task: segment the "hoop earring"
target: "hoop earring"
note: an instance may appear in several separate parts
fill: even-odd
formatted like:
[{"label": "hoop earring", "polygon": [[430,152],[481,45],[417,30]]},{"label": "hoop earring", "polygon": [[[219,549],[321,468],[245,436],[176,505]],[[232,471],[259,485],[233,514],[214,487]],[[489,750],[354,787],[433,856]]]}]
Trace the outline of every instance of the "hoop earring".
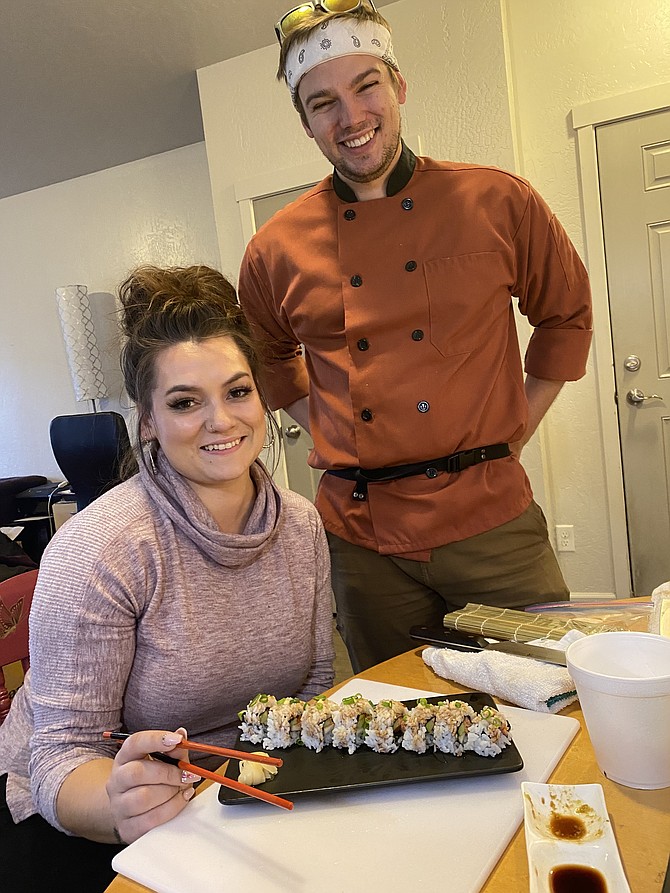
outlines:
[{"label": "hoop earring", "polygon": [[270,450],[275,445],[276,439],[275,431],[271,427],[266,429],[268,435],[266,441],[263,445],[262,450]]},{"label": "hoop earring", "polygon": [[156,440],[152,439],[147,439],[142,442],[142,450],[145,461],[148,465],[153,476],[157,476],[159,474],[156,462],[155,451],[158,445]]}]

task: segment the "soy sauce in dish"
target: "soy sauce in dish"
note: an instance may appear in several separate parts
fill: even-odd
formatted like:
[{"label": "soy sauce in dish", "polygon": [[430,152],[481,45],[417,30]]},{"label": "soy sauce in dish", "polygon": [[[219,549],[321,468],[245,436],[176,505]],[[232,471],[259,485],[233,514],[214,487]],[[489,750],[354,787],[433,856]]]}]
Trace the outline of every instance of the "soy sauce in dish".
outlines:
[{"label": "soy sauce in dish", "polygon": [[604,877],[598,870],[585,865],[562,865],[551,869],[549,877],[551,893],[607,893],[608,888]]},{"label": "soy sauce in dish", "polygon": [[560,815],[553,812],[550,822],[550,828],[551,832],[555,837],[563,839],[574,840],[580,839],[586,835],[586,827],[583,821],[579,818],[573,815]]}]

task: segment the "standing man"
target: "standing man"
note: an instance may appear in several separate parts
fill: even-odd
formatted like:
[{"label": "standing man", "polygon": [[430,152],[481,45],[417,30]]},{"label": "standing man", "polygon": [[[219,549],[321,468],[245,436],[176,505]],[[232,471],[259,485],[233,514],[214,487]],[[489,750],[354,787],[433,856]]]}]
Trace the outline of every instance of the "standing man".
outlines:
[{"label": "standing man", "polygon": [[[548,539],[546,523],[519,460],[519,454],[565,382],[583,377],[591,338],[590,294],[586,272],[568,237],[541,197],[521,177],[493,168],[416,157],[400,139],[400,110],[408,89],[394,56],[389,26],[368,0],[322,0],[292,9],[276,26],[281,45],[279,77],[285,79],[305,130],[334,167],[333,174],[277,214],[250,240],[240,272],[239,297],[249,320],[268,348],[265,384],[271,406],[284,409],[311,433],[315,445],[309,464],[325,470],[316,499],[330,540],[338,623],[356,672],[413,647],[407,631],[414,624],[439,624],[444,614],[472,602],[517,608],[541,601],[567,599],[568,591]],[[535,328],[525,358],[525,383],[513,314],[513,298]]]}]

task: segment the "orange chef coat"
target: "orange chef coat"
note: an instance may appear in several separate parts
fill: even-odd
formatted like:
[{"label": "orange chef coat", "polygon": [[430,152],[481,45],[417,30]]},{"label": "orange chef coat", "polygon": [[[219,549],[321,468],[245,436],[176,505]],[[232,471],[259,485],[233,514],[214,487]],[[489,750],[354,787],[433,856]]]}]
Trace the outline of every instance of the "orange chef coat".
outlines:
[{"label": "orange chef coat", "polygon": [[[416,157],[405,147],[389,181],[386,198],[360,202],[337,175],[327,178],[274,216],[249,242],[240,272],[239,299],[267,354],[263,384],[272,409],[283,407],[309,394],[311,432],[314,443],[309,465],[323,469],[386,467],[441,457],[460,450],[521,439],[528,418],[512,299],[535,328],[525,356],[525,371],[537,378],[564,381],[583,377],[591,339],[591,303],[587,272],[565,232],[539,194],[524,179],[498,169]],[[509,456],[431,479],[421,475],[369,486],[367,502],[352,499],[353,482],[324,474],[316,501],[327,529],[345,540],[387,554],[427,559],[432,548],[490,530],[522,514],[532,499],[530,484],[519,461]]]}]

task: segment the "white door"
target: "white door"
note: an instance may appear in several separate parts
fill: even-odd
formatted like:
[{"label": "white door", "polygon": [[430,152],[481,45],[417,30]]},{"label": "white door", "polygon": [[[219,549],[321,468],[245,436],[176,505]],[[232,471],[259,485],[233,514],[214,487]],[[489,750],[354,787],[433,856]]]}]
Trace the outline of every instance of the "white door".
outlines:
[{"label": "white door", "polygon": [[[314,445],[308,432],[292,420],[283,409],[277,415],[281,428],[288,487],[314,502],[319,481],[322,472],[309,466],[306,459]],[[254,232],[260,228],[273,214],[308,190],[313,183],[297,188],[252,199],[253,219]]]},{"label": "white door", "polygon": [[635,595],[648,595],[659,583],[670,579],[670,110],[598,126],[596,133],[617,398],[633,586]]}]

